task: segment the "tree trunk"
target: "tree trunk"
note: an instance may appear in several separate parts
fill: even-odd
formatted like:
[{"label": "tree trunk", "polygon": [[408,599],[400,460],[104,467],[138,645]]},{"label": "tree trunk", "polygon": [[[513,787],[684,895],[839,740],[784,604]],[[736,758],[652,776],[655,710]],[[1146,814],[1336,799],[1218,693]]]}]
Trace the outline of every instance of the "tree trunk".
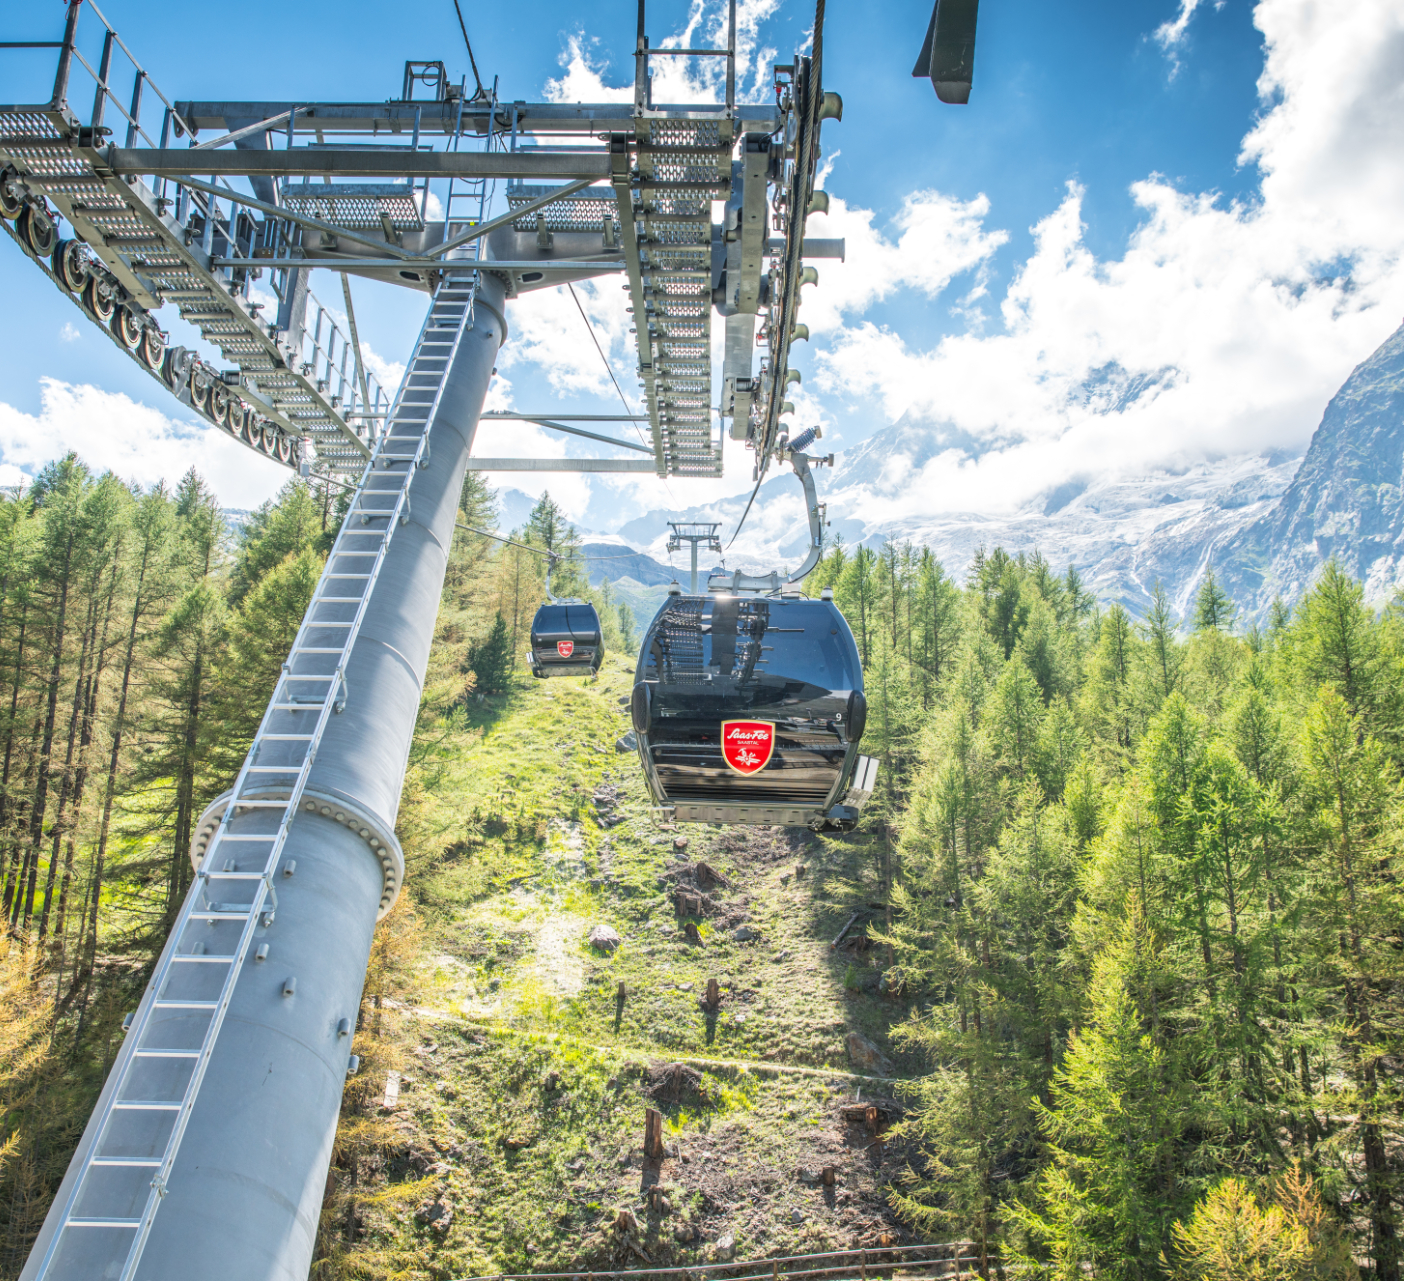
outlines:
[{"label": "tree trunk", "polygon": [[[7,821],[11,820],[9,783],[13,761],[18,699],[22,678],[27,620],[27,601],[21,616],[9,713],[6,725],[6,736],[3,767],[0,771],[0,834],[5,833]],[[8,918],[20,887],[19,876],[22,842],[17,832],[11,846],[4,890],[4,915]]]},{"label": "tree trunk", "polygon": [[[70,538],[60,578],[61,583],[56,621],[51,641],[53,652],[42,738],[37,761],[35,791],[30,815],[29,834],[31,865],[24,914],[26,930],[32,916],[37,879],[37,862],[42,841],[50,772],[50,757],[53,743],[62,657],[66,626],[72,552],[72,542]],[[54,869],[50,869],[50,890]]]},{"label": "tree trunk", "polygon": [[[96,598],[89,606],[87,623],[83,629],[78,668],[66,739],[66,752],[51,832],[52,842],[45,896],[38,932],[38,942],[42,945],[47,936],[54,896],[54,891],[72,788],[74,761],[78,731],[88,692],[88,676],[87,667],[91,652],[96,619]],[[69,874],[66,870],[63,887],[66,891]]]}]

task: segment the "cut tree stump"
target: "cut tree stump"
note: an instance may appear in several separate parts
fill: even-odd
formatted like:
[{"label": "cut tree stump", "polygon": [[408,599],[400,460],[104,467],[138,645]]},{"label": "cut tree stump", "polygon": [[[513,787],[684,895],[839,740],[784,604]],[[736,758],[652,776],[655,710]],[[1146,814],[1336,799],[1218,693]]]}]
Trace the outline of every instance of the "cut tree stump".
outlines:
[{"label": "cut tree stump", "polygon": [[684,933],[689,942],[701,945],[703,941],[697,926],[692,922],[687,922],[684,927]]},{"label": "cut tree stump", "polygon": [[662,1133],[663,1118],[659,1111],[650,1108],[646,1110],[645,1122],[644,1153],[646,1158],[654,1160],[661,1160],[664,1154],[664,1145]]}]

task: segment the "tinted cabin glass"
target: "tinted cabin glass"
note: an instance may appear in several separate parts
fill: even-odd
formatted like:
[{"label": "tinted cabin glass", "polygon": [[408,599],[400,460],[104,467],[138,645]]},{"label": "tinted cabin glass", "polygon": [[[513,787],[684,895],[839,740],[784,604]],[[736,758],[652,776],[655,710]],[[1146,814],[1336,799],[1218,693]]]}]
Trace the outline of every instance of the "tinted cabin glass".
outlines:
[{"label": "tinted cabin glass", "polygon": [[785,602],[731,598],[681,598],[665,607],[653,624],[641,676],[659,683],[654,695],[660,714],[720,716],[743,715],[768,708],[780,714],[803,715],[826,714],[803,706],[837,697],[846,700],[850,690],[861,687],[861,676],[851,635],[837,610],[826,602]]},{"label": "tinted cabin glass", "polygon": [[586,604],[576,605],[548,604],[539,608],[533,621],[532,638],[534,645],[553,646],[558,640],[567,639],[586,645],[599,644],[600,622],[594,606]]}]

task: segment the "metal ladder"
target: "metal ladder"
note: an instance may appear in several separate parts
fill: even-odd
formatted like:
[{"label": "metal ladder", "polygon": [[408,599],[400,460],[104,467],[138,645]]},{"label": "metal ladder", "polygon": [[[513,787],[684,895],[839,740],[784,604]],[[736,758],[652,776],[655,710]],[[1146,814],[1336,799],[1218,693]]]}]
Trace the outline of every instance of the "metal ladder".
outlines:
[{"label": "metal ladder", "polygon": [[441,400],[445,378],[473,318],[478,276],[471,266],[455,276],[451,265],[432,301],[380,445],[364,473],[243,766],[118,1059],[115,1085],[96,1119],[96,1134],[38,1270],[38,1278],[96,1275],[90,1261],[121,1256],[121,1234],[132,1234],[119,1281],[131,1281],[145,1247],[238,980],[259,925],[271,926],[277,907],[274,877],[326,725],[346,705],[345,669],[394,532],[409,516],[409,486],[417,468],[427,463],[430,431]]}]

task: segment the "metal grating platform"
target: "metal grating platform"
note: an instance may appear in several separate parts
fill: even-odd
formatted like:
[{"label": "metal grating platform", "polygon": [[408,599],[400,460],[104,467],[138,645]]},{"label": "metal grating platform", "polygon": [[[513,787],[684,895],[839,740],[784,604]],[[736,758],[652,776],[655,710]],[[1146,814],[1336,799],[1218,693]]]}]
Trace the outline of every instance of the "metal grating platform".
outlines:
[{"label": "metal grating platform", "polygon": [[286,208],[350,230],[379,231],[387,221],[398,232],[423,230],[424,224],[421,211],[421,194],[409,183],[379,184],[317,184],[303,183],[285,188],[282,203]]}]

